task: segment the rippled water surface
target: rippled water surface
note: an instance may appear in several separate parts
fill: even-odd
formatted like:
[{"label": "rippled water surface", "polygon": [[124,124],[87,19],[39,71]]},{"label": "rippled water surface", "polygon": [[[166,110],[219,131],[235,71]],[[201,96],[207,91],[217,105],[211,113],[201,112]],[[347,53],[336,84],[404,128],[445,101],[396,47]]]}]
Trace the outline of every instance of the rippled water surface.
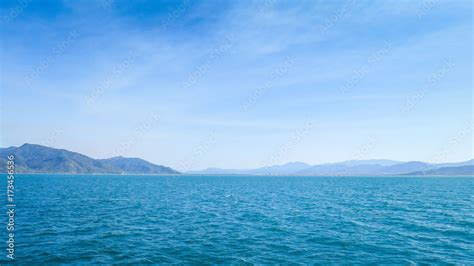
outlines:
[{"label": "rippled water surface", "polygon": [[[449,263],[474,264],[474,177],[415,178],[411,177],[267,177],[245,176],[97,176],[75,175],[18,175],[16,179],[16,263],[78,264],[101,263],[207,263],[213,264],[244,263],[403,263]],[[6,224],[6,215],[1,215],[2,223]],[[1,236],[6,239],[6,230]],[[5,191],[0,195],[5,199]]]}]

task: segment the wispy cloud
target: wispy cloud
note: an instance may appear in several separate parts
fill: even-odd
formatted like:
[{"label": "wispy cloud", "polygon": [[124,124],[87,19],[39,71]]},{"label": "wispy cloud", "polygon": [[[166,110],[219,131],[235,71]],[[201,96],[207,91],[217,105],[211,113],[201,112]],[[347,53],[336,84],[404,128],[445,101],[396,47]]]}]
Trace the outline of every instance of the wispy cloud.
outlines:
[{"label": "wispy cloud", "polygon": [[[46,142],[52,138],[55,145],[102,157],[113,154],[131,131],[152,112],[160,113],[159,127],[153,127],[134,142],[133,149],[126,149],[133,155],[142,155],[155,162],[164,160],[172,166],[184,160],[181,151],[185,153],[213,131],[219,141],[205,157],[196,161],[196,167],[210,165],[226,167],[226,161],[239,168],[254,167],[276,145],[309,117],[314,117],[323,128],[304,139],[305,150],[296,145],[291,159],[310,162],[349,159],[339,143],[344,142],[348,149],[356,150],[360,140],[377,135],[377,144],[373,149],[373,156],[386,154],[400,160],[408,149],[411,156],[421,159],[427,156],[420,150],[439,142],[446,130],[458,123],[472,118],[472,38],[472,16],[470,6],[463,2],[405,2],[395,1],[373,2],[347,1],[338,2],[265,0],[248,2],[206,1],[148,2],[144,4],[134,2],[106,1],[88,4],[67,1],[40,5],[36,1],[2,3],[2,23],[2,40],[8,53],[2,54],[3,76],[0,82],[5,113],[4,126],[13,129],[4,133],[4,145],[17,145],[23,142]],[[448,57],[452,65],[448,73],[436,81],[436,86],[427,85],[427,80]],[[449,151],[446,160],[458,161],[467,152]],[[400,108],[411,97],[415,97],[408,116]],[[405,128],[409,128],[421,136],[416,142]],[[421,88],[428,88],[419,102],[416,92]],[[99,149],[87,143],[105,139]],[[74,32],[79,33],[72,41],[61,44]],[[26,125],[35,125],[35,135],[31,136]],[[53,133],[62,124],[60,135]],[[70,139],[79,146],[71,148]],[[82,132],[94,132],[93,137]]]}]

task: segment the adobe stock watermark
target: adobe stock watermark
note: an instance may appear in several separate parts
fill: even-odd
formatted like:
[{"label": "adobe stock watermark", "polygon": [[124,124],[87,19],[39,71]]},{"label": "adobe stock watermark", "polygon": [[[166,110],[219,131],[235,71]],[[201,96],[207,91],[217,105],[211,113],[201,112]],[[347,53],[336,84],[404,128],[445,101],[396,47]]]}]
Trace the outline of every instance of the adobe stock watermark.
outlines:
[{"label": "adobe stock watermark", "polygon": [[7,159],[7,186],[6,190],[7,202],[6,206],[8,211],[6,212],[8,219],[7,228],[6,226],[8,238],[6,242],[7,244],[7,252],[8,252],[6,257],[12,260],[15,258],[15,236],[14,232],[15,228],[15,184],[14,186],[15,180],[15,156],[11,154]]},{"label": "adobe stock watermark", "polygon": [[56,128],[55,128],[51,131],[49,133],[45,139],[43,139],[42,144],[43,142],[45,146],[53,146],[56,142],[59,137],[64,134],[65,131],[64,128],[60,127]]},{"label": "adobe stock watermark", "polygon": [[120,155],[124,155],[148,132],[160,121],[160,116],[155,112],[153,112],[135,128],[133,132],[129,136],[127,139],[121,142],[115,151],[115,155],[114,156]]},{"label": "adobe stock watermark", "polygon": [[163,29],[165,29],[172,25],[172,24],[185,14],[191,3],[191,1],[189,0],[182,0],[181,2],[180,0],[180,5],[178,6],[167,15],[162,21],[159,27]]},{"label": "adobe stock watermark", "polygon": [[271,89],[273,84],[287,74],[294,64],[294,59],[291,57],[287,57],[282,64],[279,65],[271,72],[270,77],[264,84],[263,86],[257,89],[242,102],[241,107],[243,111],[247,111],[257,103],[263,96],[267,91]]},{"label": "adobe stock watermark", "polygon": [[[363,144],[354,152],[350,158],[352,159],[350,160],[362,160],[366,157],[376,148],[377,144],[377,138],[374,136],[369,136]],[[349,169],[345,168],[344,168],[336,172],[333,176],[338,177],[347,176],[350,174]]]},{"label": "adobe stock watermark", "polygon": [[451,152],[455,151],[457,147],[472,138],[473,131],[474,127],[474,122],[470,121],[465,124],[464,127],[457,131],[453,135],[449,137],[443,145],[434,153],[432,155],[428,160],[432,163],[440,163],[446,160]]},{"label": "adobe stock watermark", "polygon": [[113,5],[115,1],[113,0],[101,0],[100,3],[102,8],[106,10],[111,8]]},{"label": "adobe stock watermark", "polygon": [[9,23],[14,20],[23,13],[28,6],[29,6],[32,1],[33,0],[19,0],[16,6],[10,10],[10,12],[1,18],[1,21],[6,24]]},{"label": "adobe stock watermark", "polygon": [[[294,130],[291,136],[287,142],[280,146],[264,161],[262,165],[267,165],[271,166],[276,164],[279,162],[294,149],[294,147],[300,143],[314,128],[319,126],[318,122],[310,120],[306,122],[303,127]],[[273,175],[273,172],[268,172],[267,175]]]},{"label": "adobe stock watermark", "polygon": [[215,132],[212,132],[195,147],[193,149],[189,156],[178,163],[178,167],[177,169],[183,173],[184,173],[191,170],[195,164],[197,160],[205,154],[215,145],[216,141],[216,137]]},{"label": "adobe stock watermark", "polygon": [[455,65],[450,59],[446,59],[442,65],[442,66],[438,68],[435,72],[431,74],[425,83],[426,84],[406,98],[405,102],[400,107],[402,113],[406,113],[410,111],[425,98],[428,92],[440,82],[445,76],[449,74]]},{"label": "adobe stock watermark", "polygon": [[[191,0],[181,0],[175,2],[179,2],[179,5],[165,16],[162,20],[157,26],[156,24],[156,28],[160,28],[164,29],[171,25],[186,13],[186,11],[192,3]],[[117,2],[116,0],[101,0],[100,2],[101,8],[107,11],[108,11],[112,10]]]},{"label": "adobe stock watermark", "polygon": [[340,93],[345,94],[347,93],[359,84],[372,70],[375,64],[376,64],[386,57],[393,49],[393,43],[389,41],[384,44],[384,46],[377,50],[371,53],[368,57],[365,63],[358,68],[354,70],[353,74],[351,75],[350,79],[345,82],[344,85],[339,88]]},{"label": "adobe stock watermark", "polygon": [[257,8],[258,14],[260,15],[264,14],[267,10],[274,6],[277,1],[278,0],[267,0],[258,2],[259,4],[259,6]]},{"label": "adobe stock watermark", "polygon": [[355,2],[354,0],[353,0],[348,2],[348,3],[344,5],[338,10],[330,16],[319,26],[319,33],[320,37],[326,34],[340,22],[346,18],[350,11],[349,6]]},{"label": "adobe stock watermark", "polygon": [[113,67],[111,73],[94,88],[92,90],[84,99],[87,107],[92,108],[94,104],[96,104],[99,100],[113,85],[120,78],[129,70],[131,66],[135,63],[139,56],[137,53],[130,53],[121,61]]},{"label": "adobe stock watermark", "polygon": [[418,9],[417,14],[418,19],[422,18],[423,17],[427,14],[435,7],[436,1],[432,0],[423,0],[422,3],[421,8]]},{"label": "adobe stock watermark", "polygon": [[205,59],[203,63],[196,68],[194,70],[181,84],[181,88],[186,89],[190,88],[197,84],[199,80],[203,78],[211,69],[211,66],[229,51],[233,47],[236,40],[235,36],[229,34],[224,40],[222,44],[215,47],[210,51],[208,55]]},{"label": "adobe stock watermark", "polygon": [[55,47],[50,54],[43,58],[37,66],[33,68],[29,75],[24,79],[25,86],[30,87],[33,81],[37,79],[45,72],[46,72],[49,67],[55,63],[57,59],[61,57],[65,52],[79,37],[79,33],[77,30],[73,30],[68,33],[67,37]]}]

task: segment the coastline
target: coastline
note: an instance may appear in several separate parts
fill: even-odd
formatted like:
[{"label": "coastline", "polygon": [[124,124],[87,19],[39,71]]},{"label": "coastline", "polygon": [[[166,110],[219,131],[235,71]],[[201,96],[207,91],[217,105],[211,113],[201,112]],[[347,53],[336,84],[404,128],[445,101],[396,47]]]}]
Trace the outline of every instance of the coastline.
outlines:
[{"label": "coastline", "polygon": [[[100,176],[196,176],[198,177],[203,176],[224,177],[229,176],[236,177],[240,176],[245,177],[251,176],[260,177],[335,177],[333,178],[342,177],[408,177],[406,178],[415,177],[474,177],[474,174],[458,175],[408,175],[404,174],[396,175],[379,175],[381,174],[370,175],[366,174],[362,175],[279,175],[247,174],[188,174],[184,173],[176,174],[132,174],[100,173],[49,173],[40,172],[36,173],[16,173],[16,175],[63,175]],[[1,174],[7,174],[6,172]]]}]

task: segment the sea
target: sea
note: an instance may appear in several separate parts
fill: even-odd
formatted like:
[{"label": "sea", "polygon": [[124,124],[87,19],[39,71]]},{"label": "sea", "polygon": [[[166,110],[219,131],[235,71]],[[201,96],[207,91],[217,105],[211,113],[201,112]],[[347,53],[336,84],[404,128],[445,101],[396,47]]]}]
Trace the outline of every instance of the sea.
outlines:
[{"label": "sea", "polygon": [[[7,201],[3,200],[0,233],[2,246],[0,264],[15,263],[27,265],[46,264],[73,264],[78,265],[101,264],[309,264],[453,264],[474,265],[474,176],[421,177],[403,176],[386,177],[374,176],[333,177],[287,176],[212,176],[80,175],[25,174],[15,176],[14,259],[7,258],[8,224]],[[3,174],[5,187],[0,194],[6,200],[6,178]]]}]

